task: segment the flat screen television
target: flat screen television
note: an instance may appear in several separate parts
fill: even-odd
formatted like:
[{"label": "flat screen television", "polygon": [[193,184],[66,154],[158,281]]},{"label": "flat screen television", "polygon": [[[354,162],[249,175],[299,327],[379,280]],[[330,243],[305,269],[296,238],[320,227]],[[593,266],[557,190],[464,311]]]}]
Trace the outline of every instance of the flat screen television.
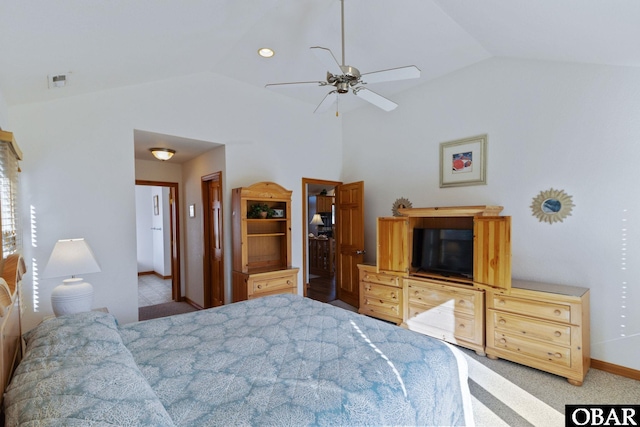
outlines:
[{"label": "flat screen television", "polygon": [[436,273],[446,276],[453,276],[473,278],[473,230],[469,229],[419,228],[415,228],[413,234],[412,266],[419,272],[430,273]]}]

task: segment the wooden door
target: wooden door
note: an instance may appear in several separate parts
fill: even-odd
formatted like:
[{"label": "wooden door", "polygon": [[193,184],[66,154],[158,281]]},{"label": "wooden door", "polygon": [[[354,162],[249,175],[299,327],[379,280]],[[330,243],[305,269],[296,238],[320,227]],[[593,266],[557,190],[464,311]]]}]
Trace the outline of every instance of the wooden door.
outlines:
[{"label": "wooden door", "polygon": [[377,221],[377,261],[376,263],[378,271],[382,271],[405,274],[409,274],[410,267],[409,220],[407,217],[380,217]]},{"label": "wooden door", "polygon": [[169,188],[170,210],[169,208],[170,222],[169,220],[170,228],[171,254],[172,291],[172,301],[181,301],[181,290],[179,285],[180,269],[179,233],[178,220],[179,216],[178,211],[178,200],[177,187],[171,185]]},{"label": "wooden door", "polygon": [[364,181],[354,183],[339,185],[336,189],[336,238],[337,242],[336,267],[337,298],[355,307],[359,307],[359,285],[357,264],[364,262]]},{"label": "wooden door", "polygon": [[221,172],[203,177],[202,187],[203,193],[204,251],[204,300],[205,308],[220,306],[224,304],[224,276],[223,253],[222,230],[222,191]]},{"label": "wooden door", "polygon": [[473,278],[477,285],[483,285],[507,291],[511,290],[511,217],[474,217],[474,245]]}]

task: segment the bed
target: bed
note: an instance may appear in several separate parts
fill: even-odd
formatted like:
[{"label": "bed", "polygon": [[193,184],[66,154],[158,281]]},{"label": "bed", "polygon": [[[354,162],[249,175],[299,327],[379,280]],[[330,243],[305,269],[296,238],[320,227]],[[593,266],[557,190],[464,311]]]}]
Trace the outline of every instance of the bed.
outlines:
[{"label": "bed", "polygon": [[381,321],[295,295],[284,294],[264,297],[211,309],[118,326],[112,315],[98,311],[65,316],[45,321],[24,335],[26,351],[5,393],[4,404],[7,426],[111,425],[160,426],[307,425],[473,425],[465,360],[459,351],[445,343]]}]

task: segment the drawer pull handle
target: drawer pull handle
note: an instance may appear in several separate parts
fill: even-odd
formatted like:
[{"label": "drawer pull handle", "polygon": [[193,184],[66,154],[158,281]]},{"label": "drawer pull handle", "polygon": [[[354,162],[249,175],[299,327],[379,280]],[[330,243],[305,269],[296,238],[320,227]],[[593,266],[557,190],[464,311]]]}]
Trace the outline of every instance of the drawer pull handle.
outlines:
[{"label": "drawer pull handle", "polygon": [[504,325],[506,324],[506,320],[504,319],[500,319],[498,322],[499,324]]},{"label": "drawer pull handle", "polygon": [[258,284],[257,287],[257,289],[262,289],[262,285],[260,284]]},{"label": "drawer pull handle", "polygon": [[559,337],[563,334],[559,331],[557,331],[553,334],[557,337]]},{"label": "drawer pull handle", "polygon": [[290,285],[292,285],[292,281],[291,280],[287,280],[287,284]]},{"label": "drawer pull handle", "polygon": [[461,300],[463,299],[459,300],[459,304],[461,305],[464,305],[465,304],[465,300]]},{"label": "drawer pull handle", "polygon": [[459,324],[459,328],[461,329],[465,329],[465,324],[461,323],[463,324]]},{"label": "drawer pull handle", "polygon": [[559,359],[563,356],[559,353],[555,353],[554,356],[555,357],[558,359]]},{"label": "drawer pull handle", "polygon": [[507,340],[506,342],[506,339],[502,338],[498,341],[502,344],[506,344]]},{"label": "drawer pull handle", "polygon": [[393,292],[390,294],[391,298],[396,298],[396,296],[394,292]]},{"label": "drawer pull handle", "polygon": [[505,300],[502,300],[502,299],[498,301],[498,304],[501,305],[505,305],[506,301],[505,303]]},{"label": "drawer pull handle", "polygon": [[554,314],[558,316],[561,315],[561,311],[559,309],[555,309],[557,310],[554,310]]}]

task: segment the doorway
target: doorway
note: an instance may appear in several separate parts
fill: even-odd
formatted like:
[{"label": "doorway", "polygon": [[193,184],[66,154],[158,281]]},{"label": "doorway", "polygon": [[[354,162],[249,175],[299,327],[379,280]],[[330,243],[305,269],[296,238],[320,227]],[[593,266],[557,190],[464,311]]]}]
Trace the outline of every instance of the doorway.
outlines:
[{"label": "doorway", "polygon": [[305,222],[306,232],[302,235],[306,236],[305,252],[307,256],[305,263],[305,296],[315,300],[327,303],[338,299],[336,283],[336,250],[335,227],[335,189],[340,183],[325,181],[315,181],[306,183],[306,217]]},{"label": "doorway", "polygon": [[[359,308],[359,282],[357,265],[363,262],[364,248],[364,181],[345,184],[340,182],[302,178],[303,210],[303,285],[304,296],[312,297],[316,290],[313,286],[313,281],[318,279],[311,271],[311,265],[322,265],[323,271],[333,273],[333,277],[325,283],[321,291],[326,299],[341,301],[354,308]],[[328,198],[318,199],[318,196],[329,196],[331,202],[331,215],[326,207],[316,210],[318,203],[326,203]],[[319,255],[310,250],[316,243],[323,243],[327,249]],[[317,239],[316,234],[323,235],[327,238]],[[330,241],[327,232],[331,232],[332,241]],[[313,220],[317,212],[319,219]],[[322,210],[325,215],[323,220]],[[329,228],[327,222],[331,223]]]},{"label": "doorway", "polygon": [[222,172],[215,173],[202,177],[202,202],[203,208],[204,242],[203,282],[204,286],[204,309],[224,305],[224,276],[222,208],[223,199],[222,194]]},{"label": "doorway", "polygon": [[[143,306],[173,301],[181,301],[180,262],[179,210],[178,183],[136,180],[136,223],[138,262],[138,276],[153,280],[146,280],[145,283],[151,283],[145,292],[150,292],[144,296]],[[164,286],[167,281],[170,286],[170,291],[164,294]],[[141,295],[137,305],[141,305]]]}]

